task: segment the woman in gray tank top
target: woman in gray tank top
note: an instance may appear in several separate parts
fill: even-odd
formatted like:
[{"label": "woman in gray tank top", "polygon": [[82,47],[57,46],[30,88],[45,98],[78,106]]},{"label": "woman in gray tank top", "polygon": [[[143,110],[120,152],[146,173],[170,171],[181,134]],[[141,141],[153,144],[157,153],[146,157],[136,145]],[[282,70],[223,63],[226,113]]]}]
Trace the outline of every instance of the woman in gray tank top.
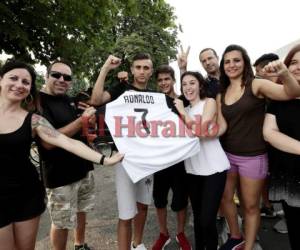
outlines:
[{"label": "woman in gray tank top", "polygon": [[[263,141],[262,129],[265,111],[265,99],[268,98],[276,100],[289,100],[300,94],[300,87],[296,80],[289,72],[284,64],[278,60],[272,62],[265,66],[264,70],[268,73],[278,75],[284,85],[279,85],[268,80],[262,79],[255,79],[252,69],[249,57],[245,49],[237,45],[230,45],[225,49],[220,65],[220,72],[221,94],[217,97],[218,107],[218,122],[220,126],[220,132],[222,145],[227,154],[231,167],[227,175],[227,179],[221,205],[223,211],[229,226],[230,232],[230,236],[227,242],[220,248],[221,250],[232,249],[239,249],[252,250],[254,245],[255,240],[260,221],[260,215],[259,204],[263,182],[267,174],[268,168],[265,142]],[[243,210],[245,234],[244,239],[238,225],[236,206],[233,201],[233,196],[238,185],[239,189],[240,198]]]}]

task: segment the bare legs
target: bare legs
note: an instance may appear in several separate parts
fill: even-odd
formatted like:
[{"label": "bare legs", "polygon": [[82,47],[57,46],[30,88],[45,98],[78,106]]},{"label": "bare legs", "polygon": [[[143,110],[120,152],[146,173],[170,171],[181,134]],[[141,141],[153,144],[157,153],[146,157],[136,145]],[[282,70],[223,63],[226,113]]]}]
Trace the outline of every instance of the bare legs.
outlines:
[{"label": "bare legs", "polygon": [[[66,249],[68,234],[68,229],[61,229],[57,228],[52,223],[50,233],[51,243],[54,250],[64,250]],[[86,213],[84,212],[78,212],[77,215],[77,225],[74,231],[74,244],[77,245],[83,245],[85,242],[85,233],[86,217]]]},{"label": "bare legs", "polygon": [[234,172],[228,172],[224,191],[221,203],[221,207],[222,211],[224,214],[228,224],[230,231],[231,237],[238,238],[242,237],[239,228],[237,216],[237,208],[233,200],[234,195],[236,188],[238,180],[238,174]]},{"label": "bare legs", "polygon": [[[144,227],[146,220],[148,208],[148,205],[147,205],[137,202],[137,206],[138,212],[134,218],[133,221],[134,226],[133,229],[133,242],[135,246],[137,246],[142,243],[142,242]],[[126,220],[119,219],[118,226],[118,249],[121,250],[130,250],[130,246],[132,235],[132,219]]]},{"label": "bare legs", "polygon": [[[255,242],[256,236],[260,222],[260,215],[259,202],[262,189],[264,181],[264,179],[253,179],[241,176],[239,177],[240,187],[240,197],[242,201],[242,206],[244,219],[245,237],[245,250],[252,250]],[[237,217],[237,211],[236,206],[233,201],[233,197],[238,181],[238,174],[230,171],[227,175],[227,179],[223,196],[222,201],[222,211],[224,212],[227,222],[229,226],[231,237],[237,238],[241,237],[241,233],[239,229]]]},{"label": "bare legs", "polygon": [[[160,231],[162,234],[166,235],[170,234],[168,233],[167,224],[167,209],[165,208],[157,208],[156,211],[159,225]],[[177,234],[183,232],[184,232],[185,225],[186,219],[186,208],[177,212]]]},{"label": "bare legs", "polygon": [[10,250],[14,249],[19,250],[34,250],[35,246],[37,232],[38,230],[39,221],[40,217],[39,216],[32,219],[20,222],[13,223],[0,229],[0,250]]}]

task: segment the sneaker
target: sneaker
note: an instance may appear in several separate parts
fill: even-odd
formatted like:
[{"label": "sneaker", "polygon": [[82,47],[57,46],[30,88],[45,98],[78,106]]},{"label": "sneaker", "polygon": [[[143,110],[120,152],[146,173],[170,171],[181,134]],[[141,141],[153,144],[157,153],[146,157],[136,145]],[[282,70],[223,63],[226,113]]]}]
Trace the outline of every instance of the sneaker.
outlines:
[{"label": "sneaker", "polygon": [[85,243],[82,245],[76,245],[74,246],[74,250],[93,250]]},{"label": "sneaker", "polygon": [[176,235],[176,240],[178,243],[180,247],[180,250],[192,250],[192,248],[184,233],[182,232]]},{"label": "sneaker", "polygon": [[168,234],[168,236],[167,236],[162,233],[160,233],[159,237],[156,241],[152,247],[152,250],[164,250],[167,245],[171,242],[171,240]]},{"label": "sneaker", "polygon": [[245,242],[243,238],[237,239],[232,238],[228,238],[228,239],[225,244],[224,244],[218,249],[221,250],[242,250],[244,248],[244,244]]},{"label": "sneaker", "polygon": [[279,233],[283,234],[287,234],[288,232],[286,223],[285,219],[282,219],[276,223],[273,227],[274,230]]},{"label": "sneaker", "polygon": [[131,250],[147,250],[144,244],[142,243],[135,247],[134,246],[132,241],[131,246]]},{"label": "sneaker", "polygon": [[244,242],[242,245],[232,248],[232,249],[237,250],[244,250]]},{"label": "sneaker", "polygon": [[273,206],[269,207],[263,206],[260,210],[260,214],[262,217],[271,218],[275,218],[276,216],[276,212],[274,210]]}]

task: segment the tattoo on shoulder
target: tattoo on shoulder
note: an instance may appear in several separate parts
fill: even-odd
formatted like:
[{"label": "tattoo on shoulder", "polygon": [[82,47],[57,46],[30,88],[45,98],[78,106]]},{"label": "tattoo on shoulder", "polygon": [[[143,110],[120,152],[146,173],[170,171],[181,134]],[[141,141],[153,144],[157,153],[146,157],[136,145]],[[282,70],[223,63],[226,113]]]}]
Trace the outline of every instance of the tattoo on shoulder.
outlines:
[{"label": "tattoo on shoulder", "polygon": [[35,114],[33,114],[32,119],[32,128],[35,129],[38,127],[40,127],[43,133],[44,133],[48,136],[52,137],[56,137],[60,134],[45,118],[39,115]]}]

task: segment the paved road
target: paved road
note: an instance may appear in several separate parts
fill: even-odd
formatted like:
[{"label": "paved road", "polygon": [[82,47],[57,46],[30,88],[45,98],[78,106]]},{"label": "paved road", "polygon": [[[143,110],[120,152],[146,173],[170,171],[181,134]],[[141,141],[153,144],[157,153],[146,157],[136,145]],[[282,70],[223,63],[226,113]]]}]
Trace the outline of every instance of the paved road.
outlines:
[{"label": "paved road", "polygon": [[[116,233],[117,215],[114,181],[114,172],[113,168],[102,168],[96,167],[95,176],[97,185],[96,186],[97,198],[95,211],[88,216],[87,233],[87,242],[92,246],[94,250],[112,250],[117,249]],[[259,243],[264,250],[290,250],[287,235],[279,234],[273,231],[273,226],[278,219],[263,219],[260,231],[260,239]],[[150,249],[152,244],[159,232],[157,225],[154,206],[150,206],[145,231],[144,242],[146,247]],[[42,216],[36,249],[39,250],[50,250],[49,239],[49,226],[50,226],[48,213],[46,213]],[[175,233],[175,219],[174,214],[170,211],[169,216],[170,231],[171,235],[174,240]],[[193,238],[193,229],[191,225],[187,225],[187,236],[192,242]],[[179,249],[178,246],[173,239],[167,250],[175,250]],[[70,238],[67,249],[72,250],[73,241],[71,233],[68,238]]]}]

